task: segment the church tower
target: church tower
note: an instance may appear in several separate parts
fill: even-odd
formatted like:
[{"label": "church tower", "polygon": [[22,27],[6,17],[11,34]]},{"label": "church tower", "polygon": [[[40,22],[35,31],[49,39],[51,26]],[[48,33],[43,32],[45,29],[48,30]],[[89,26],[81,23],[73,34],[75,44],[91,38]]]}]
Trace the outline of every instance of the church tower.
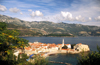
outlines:
[{"label": "church tower", "polygon": [[64,38],[62,41],[62,48],[64,45]]}]

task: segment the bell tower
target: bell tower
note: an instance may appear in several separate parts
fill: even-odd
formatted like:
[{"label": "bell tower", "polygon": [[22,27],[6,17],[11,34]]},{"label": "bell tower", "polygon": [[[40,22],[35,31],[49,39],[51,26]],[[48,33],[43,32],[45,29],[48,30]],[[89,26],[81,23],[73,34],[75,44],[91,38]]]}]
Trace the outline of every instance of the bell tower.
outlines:
[{"label": "bell tower", "polygon": [[62,48],[64,45],[64,38],[62,41]]}]

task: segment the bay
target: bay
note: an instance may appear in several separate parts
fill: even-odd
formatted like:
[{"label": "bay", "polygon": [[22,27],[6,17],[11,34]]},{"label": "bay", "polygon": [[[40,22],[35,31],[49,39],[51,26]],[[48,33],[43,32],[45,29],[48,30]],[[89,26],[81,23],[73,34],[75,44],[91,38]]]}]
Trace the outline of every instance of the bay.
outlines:
[{"label": "bay", "polygon": [[[28,42],[36,42],[36,41],[44,43],[53,43],[57,44],[62,43],[62,39],[64,39],[65,44],[70,44],[68,43],[73,44],[81,43],[89,45],[91,51],[97,51],[97,45],[100,46],[100,37],[20,37],[28,40],[30,41]],[[62,62],[71,63],[72,65],[76,65],[77,63],[77,57],[81,56],[79,55],[81,54],[57,54],[53,56],[49,56],[48,59],[50,61],[55,61]],[[54,64],[55,63],[49,63],[49,65],[65,65],[63,64],[56,64],[58,63]]]}]

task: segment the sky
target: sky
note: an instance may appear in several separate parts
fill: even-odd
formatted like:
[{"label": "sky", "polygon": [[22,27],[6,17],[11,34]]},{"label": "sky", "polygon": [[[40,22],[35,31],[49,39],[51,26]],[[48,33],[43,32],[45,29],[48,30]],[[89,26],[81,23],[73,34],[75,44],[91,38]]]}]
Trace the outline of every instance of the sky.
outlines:
[{"label": "sky", "polygon": [[69,23],[80,24],[87,25],[91,25],[100,26],[100,0],[0,0],[0,14],[2,15],[6,15],[11,17],[18,18],[22,20],[28,21],[32,22],[30,21],[50,21],[56,23],[62,22]]}]

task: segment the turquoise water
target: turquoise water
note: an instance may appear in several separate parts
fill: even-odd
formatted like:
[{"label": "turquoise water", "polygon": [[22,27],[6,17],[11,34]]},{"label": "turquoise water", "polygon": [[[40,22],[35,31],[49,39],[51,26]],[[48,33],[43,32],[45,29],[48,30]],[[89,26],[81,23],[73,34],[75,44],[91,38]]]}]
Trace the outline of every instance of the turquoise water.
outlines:
[{"label": "turquoise water", "polygon": [[[35,42],[36,41],[44,43],[56,43],[54,44],[62,43],[62,39],[66,40],[65,41],[65,44],[69,44],[67,43],[74,44],[81,43],[89,45],[90,49],[93,51],[97,51],[97,45],[100,46],[100,37],[20,37],[28,40],[30,41],[28,42]],[[49,56],[48,59],[48,60],[53,61],[58,61],[62,62],[71,63],[72,65],[76,65],[77,63],[77,57],[81,56],[79,55],[81,54],[57,54],[53,56]],[[48,64],[51,65],[63,65],[65,64],[61,64],[55,63],[57,64],[51,63]]]}]

